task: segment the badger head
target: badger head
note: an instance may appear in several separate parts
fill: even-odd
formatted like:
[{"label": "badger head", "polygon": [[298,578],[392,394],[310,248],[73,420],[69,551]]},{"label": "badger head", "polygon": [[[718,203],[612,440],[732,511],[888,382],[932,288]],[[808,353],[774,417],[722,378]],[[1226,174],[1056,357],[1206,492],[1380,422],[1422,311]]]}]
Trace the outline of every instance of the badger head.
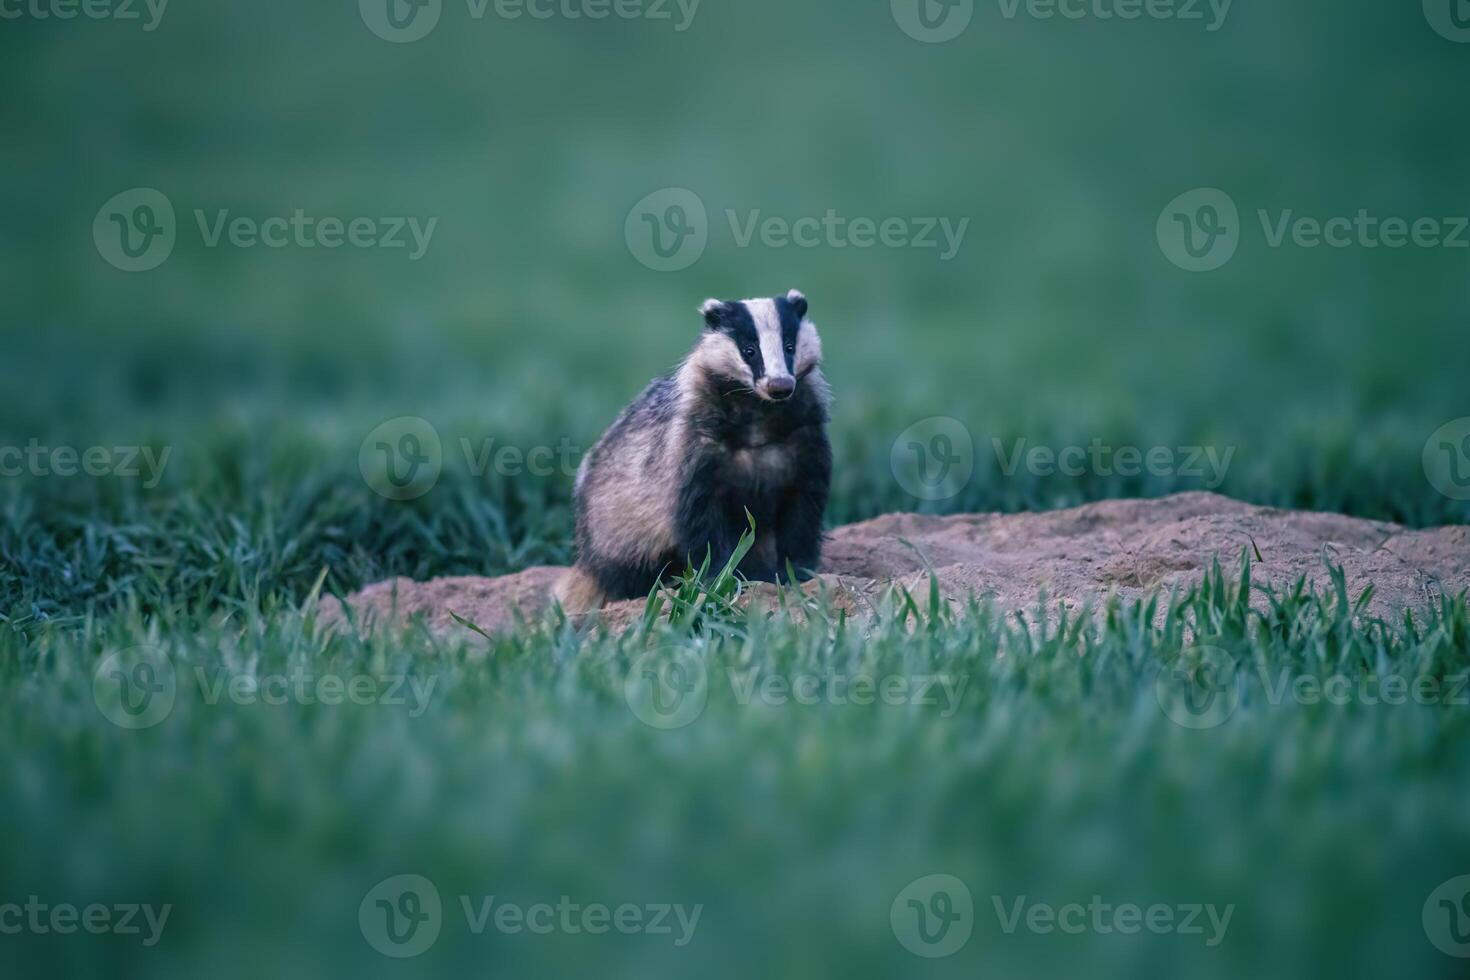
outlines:
[{"label": "badger head", "polygon": [[800,383],[821,365],[821,343],[815,324],[807,318],[808,301],[800,291],[792,290],[782,297],[736,301],[707,300],[700,309],[704,322],[704,335],[692,358],[705,373],[734,383],[770,403],[790,400]]}]

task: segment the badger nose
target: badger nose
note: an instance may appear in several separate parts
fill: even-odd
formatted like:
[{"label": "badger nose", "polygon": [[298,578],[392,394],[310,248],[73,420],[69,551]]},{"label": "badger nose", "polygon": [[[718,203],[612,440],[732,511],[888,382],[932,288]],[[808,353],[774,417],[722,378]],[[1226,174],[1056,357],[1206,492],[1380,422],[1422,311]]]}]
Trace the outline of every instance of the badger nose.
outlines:
[{"label": "badger nose", "polygon": [[772,378],[767,384],[767,391],[771,398],[778,401],[786,400],[793,394],[796,386],[795,379],[788,377]]}]

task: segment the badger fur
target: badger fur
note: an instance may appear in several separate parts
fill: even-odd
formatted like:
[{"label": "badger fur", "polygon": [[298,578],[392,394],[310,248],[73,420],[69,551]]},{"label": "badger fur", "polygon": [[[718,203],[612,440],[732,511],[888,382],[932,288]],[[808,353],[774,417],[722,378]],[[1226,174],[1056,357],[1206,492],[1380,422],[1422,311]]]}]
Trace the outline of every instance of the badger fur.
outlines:
[{"label": "badger fur", "polygon": [[674,372],[653,381],[621,414],[581,463],[575,488],[577,562],[557,588],[557,598],[568,613],[585,612],[611,600],[645,596],[664,574],[677,575],[709,558],[711,569],[723,569],[749,526],[746,511],[755,519],[755,541],[737,571],[752,580],[781,581],[789,564],[802,576],[816,572],[820,559],[823,519],[830,483],[831,453],[825,430],[831,393],[821,371],[822,346],[805,297],[794,289],[782,298],[707,302],[700,309],[705,324],[700,340]]}]

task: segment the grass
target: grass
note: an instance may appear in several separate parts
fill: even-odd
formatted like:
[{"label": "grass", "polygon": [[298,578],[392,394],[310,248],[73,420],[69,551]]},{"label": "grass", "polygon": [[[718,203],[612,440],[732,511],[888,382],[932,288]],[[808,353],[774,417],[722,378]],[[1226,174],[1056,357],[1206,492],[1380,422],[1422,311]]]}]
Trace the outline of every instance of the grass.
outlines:
[{"label": "grass", "polygon": [[[725,584],[712,597],[677,589],[673,621],[651,617],[621,637],[583,636],[554,620],[494,639],[441,640],[419,630],[368,639],[317,634],[311,605],[240,608],[210,624],[136,611],[0,640],[0,742],[9,804],[0,811],[0,884],[7,895],[174,904],[165,944],[149,950],[130,937],[27,937],[18,950],[21,975],[101,973],[117,976],[377,975],[394,971],[358,933],[357,906],[377,881],[406,872],[429,877],[445,898],[444,932],[412,967],[416,974],[601,972],[801,976],[820,966],[853,974],[1021,975],[1069,969],[1116,977],[1162,968],[1194,976],[1285,975],[1309,968],[1345,975],[1450,975],[1420,926],[1420,907],[1432,888],[1470,862],[1470,836],[1460,815],[1470,803],[1470,717],[1462,703],[1303,703],[1274,694],[1283,678],[1453,678],[1470,672],[1470,610],[1462,597],[1399,623],[1363,622],[1343,587],[1319,595],[1300,586],[1251,611],[1248,576],[1215,573],[1189,594],[1076,619],[1045,610],[1010,620],[977,603],[959,614],[921,597],[893,596],[866,630],[816,606],[811,627],[736,612]],[[703,904],[694,940],[682,948],[658,937],[472,933],[456,896],[530,904],[567,895],[582,902]],[[1199,937],[1004,933],[992,903],[1089,901],[1095,893],[1108,902],[1235,905],[1225,940],[1211,948]],[[974,938],[952,959],[920,962],[902,949],[889,926],[889,903],[909,881],[935,872],[957,875],[975,895]],[[178,678],[172,710],[155,726],[131,732],[112,724],[94,702],[93,675],[106,652],[154,646]],[[381,684],[377,703],[335,705],[220,695],[223,678],[293,676],[405,678],[401,703]],[[1232,665],[1234,711],[1215,728],[1182,727],[1167,682],[1211,650]],[[681,728],[645,724],[631,682],[673,664],[699,672],[706,702]],[[864,705],[846,699],[855,678],[906,678],[909,694]],[[822,695],[801,704],[772,679],[820,678]]]},{"label": "grass", "polygon": [[[343,593],[392,576],[492,575],[570,561],[572,477],[581,455],[616,411],[620,394],[611,382],[600,382],[574,401],[555,397],[565,387],[510,383],[481,395],[477,382],[436,359],[453,355],[437,349],[419,356],[444,370],[384,404],[351,386],[329,407],[304,398],[295,407],[249,389],[234,393],[223,369],[156,363],[165,392],[185,381],[221,387],[228,406],[201,408],[195,394],[177,391],[151,407],[112,407],[102,397],[81,395],[50,422],[0,421],[0,445],[147,445],[170,460],[156,488],[139,478],[24,476],[0,480],[0,615],[14,627],[113,612],[134,600],[147,612],[181,605],[201,615],[261,600],[299,601],[325,567],[329,592]],[[1301,408],[1275,415],[1266,404],[1224,422],[1185,405],[1167,417],[1071,419],[1032,407],[1033,420],[1005,417],[1011,404],[1028,404],[1024,390],[996,391],[983,408],[958,395],[925,405],[903,394],[875,403],[867,389],[881,384],[882,370],[861,359],[845,365],[839,354],[832,372],[839,396],[832,432],[837,464],[828,521],[834,526],[897,510],[966,512],[1051,509],[1092,500],[1207,489],[1267,505],[1334,511],[1422,526],[1470,521],[1467,505],[1438,493],[1425,477],[1419,455],[1440,418],[1425,414],[1376,416],[1365,400],[1345,410],[1354,424],[1319,422]],[[1221,483],[1188,474],[1127,477],[1092,469],[1080,476],[1002,468],[1017,447],[1087,446],[1097,438],[1112,446],[1204,447],[1234,455]],[[428,495],[405,503],[386,499],[371,491],[358,468],[359,447],[384,418],[413,414],[428,418],[440,432],[444,472]],[[927,502],[907,494],[891,470],[890,449],[909,425],[938,411],[956,417],[973,433],[975,471],[970,481],[947,501]],[[569,449],[547,472],[477,470],[486,447]],[[1403,380],[1404,390],[1436,391],[1456,374],[1447,367],[1418,381]],[[262,346],[250,361],[264,372],[273,353]],[[52,364],[56,354],[41,343],[37,363]],[[1232,355],[1242,364],[1261,354],[1249,349]],[[374,377],[372,366],[357,356],[364,378]],[[666,351],[671,361],[682,348],[677,340]]]},{"label": "grass", "polygon": [[[1346,592],[1289,592],[1250,614],[1245,580],[1214,575],[1191,594],[1082,621],[1039,609],[1018,622],[981,608],[951,618],[922,595],[899,599],[869,631],[820,607],[753,623],[731,606],[733,582],[681,583],[668,600],[674,618],[614,640],[538,623],[488,642],[468,628],[453,642],[420,633],[325,639],[311,630],[311,597],[398,575],[496,574],[569,559],[571,475],[474,474],[457,445],[587,445],[646,375],[687,346],[672,326],[656,350],[603,350],[597,369],[496,356],[498,340],[458,336],[401,350],[364,344],[328,354],[310,343],[162,332],[159,345],[105,340],[70,363],[45,334],[19,340],[6,372],[38,364],[0,428],[0,444],[150,445],[175,451],[158,487],[120,478],[18,477],[0,484],[0,897],[174,904],[163,943],[149,949],[130,936],[0,936],[22,975],[188,976],[603,973],[1024,975],[1085,969],[1090,975],[1452,974],[1419,919],[1429,892],[1469,865],[1467,709],[1458,703],[1383,705],[1364,695],[1388,675],[1437,678],[1465,673],[1470,650],[1463,599],[1394,624],[1355,620]],[[1035,371],[988,369],[983,393],[945,376],[943,331],[903,350],[925,385],[892,387],[893,350],[828,341],[836,391],[834,524],[898,509],[1021,510],[1202,487],[1186,478],[1005,474],[985,448],[992,434],[1042,445],[1238,446],[1221,492],[1250,500],[1429,525],[1468,517],[1426,481],[1418,460],[1427,435],[1455,413],[1456,360],[1412,366],[1360,353],[1349,392],[1333,371],[1303,373],[1289,396],[1267,397],[1278,365],[1268,333],[1201,341],[1240,400],[1186,370],[1160,370],[1149,386],[1094,368],[1102,355],[1015,354]],[[658,936],[473,934],[458,911],[459,895],[516,902],[703,903],[695,940],[680,948]],[[1217,947],[1196,936],[1004,932],[991,904],[1090,902],[1234,905],[1229,932]],[[976,437],[976,475],[956,498],[932,504],[905,495],[889,466],[891,444],[914,421],[939,413],[963,420]],[[445,898],[444,933],[426,955],[401,963],[378,956],[358,929],[358,905],[379,881],[408,872],[430,878]],[[357,468],[359,446],[375,425],[398,414],[430,418],[448,451],[434,490],[405,504],[375,495]],[[932,873],[958,876],[975,896],[974,936],[958,955],[933,962],[912,957],[889,928],[890,903],[908,883]],[[143,645],[164,651],[180,684],[171,714],[153,729],[122,730],[97,709],[92,679],[107,656]],[[217,684],[297,674],[432,681],[428,704],[234,703]],[[817,681],[865,676],[964,681],[958,706],[905,704],[769,703],[736,695],[795,674]],[[1183,728],[1162,709],[1157,676],[1207,677],[1229,667],[1241,701],[1222,726]],[[683,729],[651,728],[629,704],[628,677],[687,678],[701,668],[712,681],[704,711]],[[1302,704],[1280,690],[1347,676],[1349,702]]]},{"label": "grass", "polygon": [[[866,630],[820,605],[754,622],[733,603],[738,582],[685,580],[651,604],[649,621],[623,638],[578,635],[564,623],[529,624],[509,635],[321,637],[311,627],[313,597],[394,575],[495,574],[569,558],[571,475],[476,474],[452,452],[433,491],[406,504],[375,495],[356,467],[362,439],[387,416],[428,416],[446,444],[586,445],[624,397],[613,380],[593,384],[509,382],[489,392],[431,348],[386,399],[371,397],[374,354],[357,350],[322,383],[333,399],[277,394],[276,380],[311,356],[245,344],[248,384],[211,362],[218,343],[206,337],[177,362],[142,357],[80,370],[101,380],[149,370],[155,399],[53,388],[68,404],[47,422],[44,397],[23,398],[6,438],[176,447],[162,482],[24,476],[0,484],[0,894],[75,903],[171,903],[164,941],[150,949],[131,936],[3,936],[21,975],[186,976],[607,973],[1024,975],[1084,969],[1094,975],[1288,976],[1302,973],[1452,975],[1420,923],[1425,897],[1469,864],[1467,714],[1464,703],[1378,703],[1384,677],[1452,679],[1470,670],[1470,619],[1463,598],[1389,624],[1361,619],[1345,582],[1321,596],[1299,587],[1249,611],[1249,577],[1212,574],[1194,592],[1079,620],[1043,608],[1010,620],[980,606],[954,617],[927,595],[900,596]],[[987,391],[984,406],[948,386],[941,400],[883,391],[882,368],[833,344],[838,466],[831,519],[842,523],[894,509],[1017,510],[1200,487],[1190,479],[1006,475],[983,450],[989,431],[1041,444],[1240,445],[1222,491],[1248,499],[1428,525],[1466,516],[1425,481],[1417,457],[1456,380],[1444,364],[1382,382],[1417,408],[1376,414],[1363,388],[1333,424],[1303,405],[1212,418],[1183,377],[1161,378],[1178,409],[1165,414],[1077,414],[1026,394],[1024,381]],[[666,937],[473,933],[458,906],[493,895],[500,901],[703,905],[694,941],[676,948]],[[1234,906],[1229,931],[1216,947],[1199,936],[1005,932],[993,904],[1089,902]],[[912,421],[939,411],[967,421],[980,447],[975,476],[958,497],[932,504],[905,495],[889,467],[889,446]],[[358,907],[376,883],[403,873],[427,876],[445,899],[443,934],[423,957],[399,963],[376,954],[359,928]],[[958,876],[975,897],[974,936],[949,960],[918,960],[889,926],[890,904],[910,882],[933,873]],[[107,657],[139,647],[162,651],[178,683],[173,711],[154,728],[123,730],[98,709],[93,680]],[[708,701],[688,726],[665,730],[644,722],[647,671],[662,682],[708,677]],[[1210,679],[1225,674],[1240,698],[1223,725],[1196,731],[1175,721],[1194,688],[1159,687],[1159,676]],[[370,703],[264,702],[274,678],[374,678]],[[934,704],[850,703],[851,679],[872,676],[934,691]],[[1346,677],[1347,703],[1305,703],[1292,692]],[[1221,352],[1222,364],[1270,363],[1261,346]],[[1055,373],[1098,391],[1107,384],[1058,361]],[[823,692],[812,705],[782,693],[793,679]],[[189,384],[220,390],[206,411]],[[61,363],[40,338],[38,364]]]},{"label": "grass", "polygon": [[[174,903],[164,940],[0,933],[0,957],[18,976],[737,975],[1457,975],[1420,923],[1431,890],[1470,868],[1466,707],[1374,701],[1385,677],[1452,678],[1468,668],[1463,599],[1384,624],[1353,615],[1360,582],[1248,604],[1244,570],[1093,619],[946,611],[927,595],[899,596],[865,629],[816,602],[752,622],[735,602],[739,583],[680,581],[627,637],[580,636],[562,623],[530,623],[508,635],[319,637],[312,601],[395,575],[498,574],[570,558],[572,473],[475,472],[459,444],[586,449],[637,390],[692,345],[701,299],[805,289],[822,330],[834,392],[832,525],[898,510],[1021,511],[1188,490],[1421,526],[1470,522],[1470,506],[1435,491],[1420,462],[1431,433],[1467,412],[1464,254],[1453,249],[1271,248],[1256,215],[1463,217],[1467,53],[1430,30],[1418,5],[1238,4],[1218,32],[1182,20],[1008,17],[982,3],[967,34],[941,46],[912,41],[883,2],[706,2],[684,34],[652,21],[468,20],[460,3],[425,41],[389,46],[364,29],[353,3],[172,4],[156,32],[120,22],[26,18],[0,25],[0,129],[0,451],[29,445],[170,449],[160,483],[125,477],[0,476],[0,926],[6,901]],[[376,882],[409,872],[433,879],[454,914],[457,898],[704,903],[696,937],[472,934],[458,916],[420,960],[383,959],[359,931],[358,908]],[[438,217],[433,246],[419,262],[391,250],[206,247],[192,212],[262,218]],[[991,903],[1091,901],[1234,905],[1227,936],[1005,933]],[[924,249],[740,246],[726,219],[822,217],[938,217],[971,223],[953,262]],[[1234,449],[1225,477],[1005,472],[994,448],[1090,446]],[[687,271],[660,275],[639,264],[623,239],[629,208],[656,188],[678,186],[699,194],[711,217],[709,250]],[[90,235],[101,202],[139,185],[160,189],[181,216],[176,249],[157,270],[127,275],[104,262]],[[1224,189],[1245,223],[1236,257],[1207,275],[1175,268],[1154,238],[1163,205],[1196,186]],[[952,959],[916,959],[888,926],[895,895],[930,873],[960,877],[975,897],[974,937]],[[441,435],[446,465],[433,491],[408,503],[378,497],[358,470],[359,448],[382,421],[425,417]],[[947,501],[906,494],[889,458],[900,433],[935,415],[963,422],[975,443],[974,477]],[[93,689],[140,646],[166,657],[178,685],[172,712],[152,728],[120,729],[100,710]],[[783,677],[963,680],[954,703],[777,703]],[[405,677],[430,693],[422,703],[265,703],[274,677]],[[703,711],[683,729],[652,728],[633,709],[668,683],[710,679]],[[1234,684],[1234,712],[1216,728],[1187,728],[1202,695],[1194,682]],[[1352,695],[1341,705],[1301,694],[1342,678]]]}]

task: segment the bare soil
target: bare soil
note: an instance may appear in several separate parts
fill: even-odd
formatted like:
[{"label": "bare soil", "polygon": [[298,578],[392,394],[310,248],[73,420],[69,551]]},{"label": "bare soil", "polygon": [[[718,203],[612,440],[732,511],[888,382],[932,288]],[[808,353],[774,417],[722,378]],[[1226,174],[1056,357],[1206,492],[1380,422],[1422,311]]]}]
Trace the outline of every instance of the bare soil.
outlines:
[{"label": "bare soil", "polygon": [[[948,600],[988,597],[1002,610],[1032,610],[1043,593],[1051,607],[1098,607],[1113,594],[1126,601],[1197,584],[1214,559],[1233,571],[1243,553],[1253,555],[1255,582],[1281,590],[1303,576],[1319,588],[1328,588],[1328,563],[1342,567],[1354,599],[1371,583],[1370,615],[1389,617],[1470,588],[1470,526],[1454,526],[1415,531],[1392,524],[1337,515],[1263,508],[1207,493],[1188,493],[1160,499],[1104,501],[1066,510],[1039,513],[936,516],[896,513],[831,531],[821,574],[806,590],[826,589],[839,604],[859,613],[892,584],[926,593],[931,570]],[[363,630],[421,619],[432,631],[464,632],[454,614],[492,633],[538,617],[549,606],[549,592],[563,568],[539,567],[497,578],[457,577],[418,583],[401,578],[369,586],[345,598],[354,622]],[[642,613],[643,600],[613,604],[601,612],[602,621],[615,628]],[[343,601],[324,598],[321,621],[334,629],[345,625]],[[774,607],[778,593],[772,586],[753,586],[742,601]]]}]

